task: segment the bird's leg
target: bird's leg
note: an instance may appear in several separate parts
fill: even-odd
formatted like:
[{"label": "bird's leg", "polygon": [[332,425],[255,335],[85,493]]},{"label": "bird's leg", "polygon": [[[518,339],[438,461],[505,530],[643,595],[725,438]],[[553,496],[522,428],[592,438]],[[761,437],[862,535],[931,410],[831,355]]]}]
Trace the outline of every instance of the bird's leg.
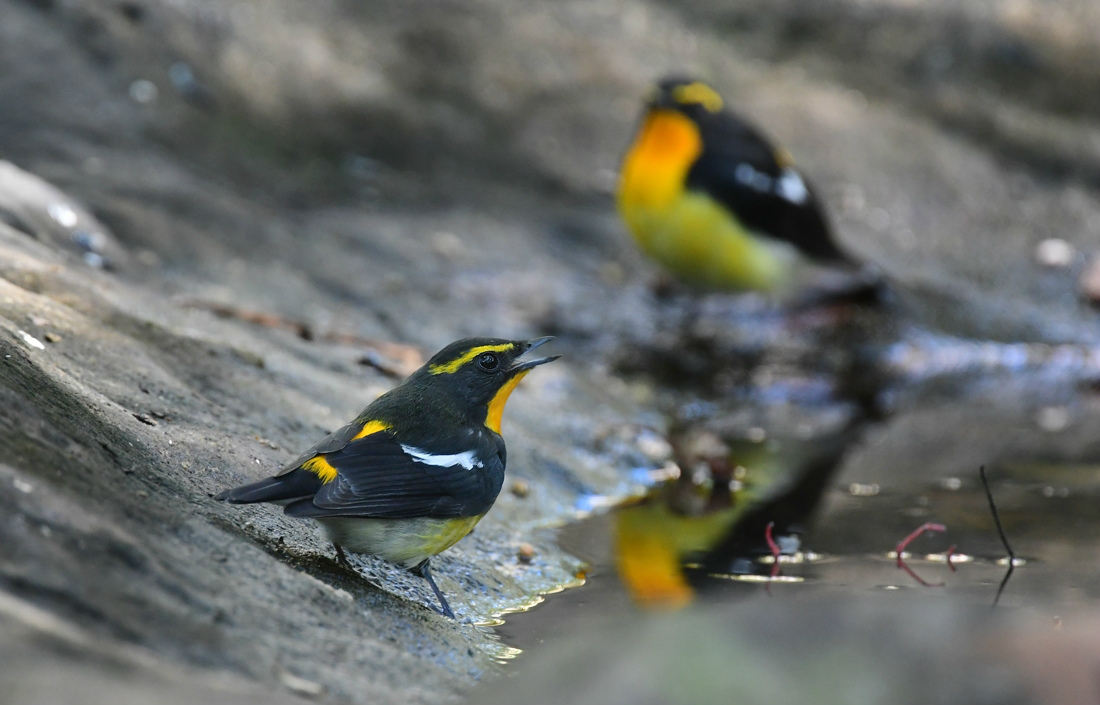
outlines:
[{"label": "bird's leg", "polygon": [[336,553],[336,560],[339,565],[349,569],[353,569],[345,553],[340,545],[333,543]]},{"label": "bird's leg", "polygon": [[418,565],[410,569],[412,573],[426,579],[440,603],[442,609],[438,612],[454,620],[455,616],[443,594],[436,584],[430,573],[429,564],[430,559],[426,559]]}]

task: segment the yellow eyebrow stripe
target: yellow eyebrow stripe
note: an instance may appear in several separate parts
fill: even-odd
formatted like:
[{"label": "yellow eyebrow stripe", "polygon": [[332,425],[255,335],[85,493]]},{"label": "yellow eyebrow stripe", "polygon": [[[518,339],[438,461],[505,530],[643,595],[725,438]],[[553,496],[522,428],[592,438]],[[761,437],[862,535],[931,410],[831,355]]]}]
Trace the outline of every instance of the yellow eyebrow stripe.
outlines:
[{"label": "yellow eyebrow stripe", "polygon": [[442,364],[429,366],[429,372],[434,375],[454,373],[469,361],[486,352],[506,352],[511,350],[515,347],[513,343],[504,343],[506,344],[487,345],[474,347],[459,357],[449,362]]},{"label": "yellow eyebrow stripe", "polygon": [[689,104],[696,103],[702,105],[708,112],[717,113],[722,109],[724,103],[722,98],[714,89],[702,82],[694,82],[673,89],[673,99],[682,104]]},{"label": "yellow eyebrow stripe", "polygon": [[376,433],[390,429],[391,425],[382,421],[377,420],[373,420],[368,422],[364,425],[363,429],[353,436],[352,440],[357,440]]}]

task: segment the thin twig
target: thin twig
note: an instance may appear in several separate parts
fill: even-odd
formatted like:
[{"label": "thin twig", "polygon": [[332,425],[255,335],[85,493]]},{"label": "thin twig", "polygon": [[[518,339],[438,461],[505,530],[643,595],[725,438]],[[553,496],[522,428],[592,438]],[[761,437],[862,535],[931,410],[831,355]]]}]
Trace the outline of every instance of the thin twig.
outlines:
[{"label": "thin twig", "polygon": [[994,522],[1003,546],[1008,554],[1008,568],[998,588],[992,607],[996,607],[1008,581],[1014,571],[1016,560],[1015,554],[1009,543],[1003,528],[987,477],[984,464],[979,471]]},{"label": "thin twig", "polygon": [[364,337],[337,331],[319,332],[306,323],[271,313],[240,308],[227,304],[195,299],[183,302],[188,307],[208,311],[219,318],[237,320],[267,328],[290,331],[305,340],[328,343],[345,346],[366,348],[365,353],[357,362],[362,365],[373,368],[395,379],[402,379],[410,375],[424,363],[423,355],[417,348],[404,344]]},{"label": "thin twig", "polygon": [[315,336],[314,331],[305,323],[274,314],[241,308],[226,304],[199,300],[189,300],[183,303],[187,307],[206,310],[220,318],[233,319],[269,328],[287,330],[306,340],[313,340]]},{"label": "thin twig", "polygon": [[769,522],[766,527],[765,532],[765,537],[768,547],[771,552],[773,559],[773,564],[769,578],[769,582],[765,584],[766,591],[770,596],[770,582],[778,576],[780,569],[780,562],[781,550],[777,543],[774,541],[772,532],[774,527],[774,522]]},{"label": "thin twig", "polygon": [[898,543],[895,550],[897,568],[904,570],[907,574],[915,580],[921,585],[927,587],[944,587],[945,583],[929,583],[913,571],[904,560],[903,553],[909,544],[924,533],[929,531],[942,533],[946,531],[946,527],[941,524],[929,523],[925,523],[913,531]]},{"label": "thin twig", "polygon": [[903,569],[906,573],[923,587],[945,587],[945,582],[932,583],[928,582],[920,576],[903,561],[898,562],[898,568]]},{"label": "thin twig", "polygon": [[942,524],[926,523],[920,526],[909,534],[896,545],[897,568],[903,568],[903,560],[902,555],[904,551],[911,542],[924,533],[928,531],[942,533],[946,531],[946,527]]}]

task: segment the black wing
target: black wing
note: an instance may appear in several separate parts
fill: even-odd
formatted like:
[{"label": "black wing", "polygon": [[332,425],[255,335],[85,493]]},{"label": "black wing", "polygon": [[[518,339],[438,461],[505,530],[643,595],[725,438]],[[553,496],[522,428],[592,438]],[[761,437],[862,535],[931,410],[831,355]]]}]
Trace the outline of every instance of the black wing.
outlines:
[{"label": "black wing", "polygon": [[687,176],[687,188],[706,193],[727,207],[745,227],[764,235],[790,243],[810,258],[826,261],[852,261],[834,243],[820,203],[808,182],[794,167],[781,165],[776,149],[751,126],[728,113],[702,117],[700,128],[703,133],[704,149]]},{"label": "black wing", "polygon": [[[487,512],[502,488],[504,473],[503,443],[497,436],[486,433],[471,434],[462,448],[428,454],[418,449],[402,445],[388,432],[379,432],[362,438],[346,442],[336,451],[323,454],[324,460],[337,470],[337,477],[323,486],[312,498],[301,500],[285,507],[288,515],[299,517],[351,516],[393,518],[476,516]],[[446,456],[454,456],[453,463],[445,463]]]},{"label": "black wing", "polygon": [[284,467],[276,477],[284,476],[296,470],[309,460],[317,456],[332,453],[342,449],[364,428],[364,423],[357,419],[333,432],[317,443],[291,463]]}]

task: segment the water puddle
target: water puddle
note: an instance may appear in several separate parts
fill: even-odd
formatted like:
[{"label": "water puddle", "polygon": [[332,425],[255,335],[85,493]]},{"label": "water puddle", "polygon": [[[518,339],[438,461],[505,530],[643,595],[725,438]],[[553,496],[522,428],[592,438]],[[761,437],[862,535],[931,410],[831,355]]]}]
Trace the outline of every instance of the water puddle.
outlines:
[{"label": "water puddle", "polygon": [[[647,494],[615,505],[589,501],[589,518],[559,530],[559,546],[589,563],[584,585],[556,595],[534,610],[508,616],[498,630],[503,642],[532,657],[567,635],[583,634],[609,622],[629,623],[652,613],[704,609],[762,599],[775,603],[813,599],[888,599],[899,608],[929,600],[1011,609],[1025,607],[1059,621],[1064,614],[1100,614],[1100,524],[1096,507],[1100,489],[1100,448],[1091,429],[1100,427],[1100,403],[1086,380],[1096,374],[1098,354],[1092,350],[922,339],[884,346],[873,388],[838,381],[832,391],[859,388],[864,400],[847,399],[840,393],[792,397],[790,377],[722,398],[679,398],[671,412],[670,462],[647,470],[654,483]],[[1016,558],[1012,567],[978,471],[984,465],[1001,524]]]},{"label": "water puddle", "polygon": [[[644,612],[742,600],[762,593],[777,601],[805,599],[806,595],[851,597],[869,593],[893,594],[900,608],[915,597],[953,599],[993,606],[1009,564],[976,473],[949,490],[938,480],[905,494],[886,489],[872,495],[832,488],[821,493],[819,514],[805,533],[777,533],[774,541],[781,552],[776,563],[765,536],[767,510],[725,508],[695,516],[678,515],[668,507],[668,487],[656,488],[649,496],[560,530],[559,543],[564,550],[589,562],[585,585],[564,591],[530,611],[511,615],[496,629],[505,643],[530,655],[567,634],[583,632],[592,617],[634,619]],[[1017,561],[999,599],[1001,608],[1029,607],[1049,614],[1052,620],[1062,614],[1100,608],[1100,578],[1095,565],[1100,552],[1100,526],[1096,520],[1097,487],[1065,493],[1062,485],[1051,491],[1050,477],[1071,467],[998,466],[990,483]],[[929,518],[942,522],[946,531],[921,533],[910,542],[898,563],[897,544]],[[1100,466],[1074,469],[1095,477]]]}]

